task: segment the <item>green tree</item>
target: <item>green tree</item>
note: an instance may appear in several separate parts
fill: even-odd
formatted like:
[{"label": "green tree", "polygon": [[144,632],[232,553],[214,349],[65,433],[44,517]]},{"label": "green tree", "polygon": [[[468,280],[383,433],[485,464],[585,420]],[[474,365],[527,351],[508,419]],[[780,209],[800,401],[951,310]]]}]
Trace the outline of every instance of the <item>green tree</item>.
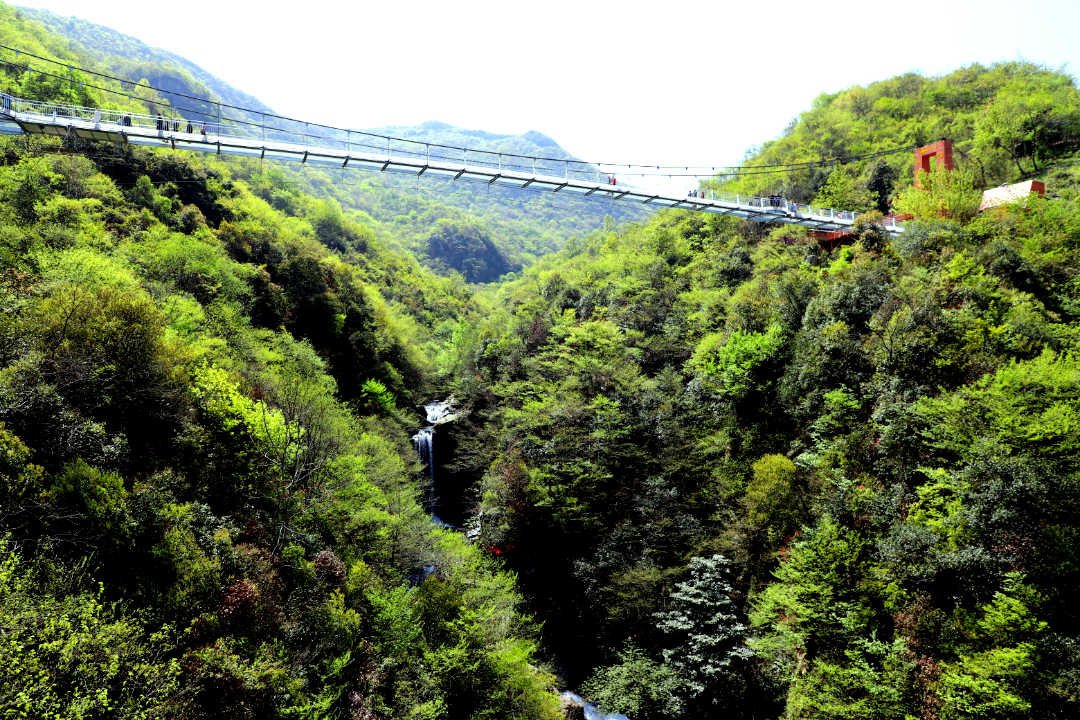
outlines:
[{"label": "green tree", "polygon": [[682,687],[683,681],[678,672],[670,665],[659,663],[652,659],[629,639],[617,656],[619,663],[599,668],[581,685],[581,692],[606,713],[620,713],[642,720],[658,717],[679,717],[683,711]]},{"label": "green tree", "polygon": [[834,168],[827,180],[814,198],[813,204],[838,209],[865,212],[873,208],[876,200],[863,182],[854,178],[852,173],[846,167]]},{"label": "green tree", "polygon": [[671,596],[671,609],[655,614],[657,628],[665,634],[664,663],[679,675],[684,684],[686,697],[696,705],[703,707],[720,703],[725,696],[731,694],[742,665],[754,652],[744,644],[748,629],[731,598],[732,587],[728,578],[727,561],[723,556],[715,555],[710,558],[696,557],[691,559],[688,580],[677,584]]},{"label": "green tree", "polygon": [[80,574],[61,570],[51,578],[48,570],[35,568],[3,540],[0,544],[0,674],[0,705],[10,718],[52,717],[64,720],[92,717],[131,720],[147,720],[182,711],[183,703],[179,696],[179,662],[168,657],[174,638],[170,627],[151,633],[134,617],[127,617],[116,607],[105,602],[100,593],[83,589]]},{"label": "green tree", "polygon": [[943,166],[938,166],[930,173],[919,171],[919,184],[905,190],[895,199],[894,208],[899,213],[911,214],[922,219],[932,219],[943,218],[966,222],[971,220],[977,214],[981,199],[981,193],[976,189],[974,175],[968,170],[961,168],[949,170]]},{"label": "green tree", "polygon": [[1076,140],[1080,131],[1080,98],[1074,85],[1052,76],[1031,75],[1018,77],[1003,87],[987,107],[975,126],[975,145],[985,151],[999,149],[1005,151],[1015,164],[1019,177],[1026,174],[1021,158],[1030,158],[1032,171],[1039,172],[1039,156],[1047,157],[1062,140]]},{"label": "green tree", "polygon": [[797,525],[800,514],[800,499],[796,485],[796,466],[790,459],[782,455],[770,454],[761,457],[752,465],[752,477],[747,486],[746,499],[751,524],[763,530],[773,537],[782,537],[793,530]]},{"label": "green tree", "polygon": [[980,718],[1011,718],[1028,717],[1032,707],[1029,691],[1038,656],[1037,643],[1048,624],[1037,619],[1029,607],[1031,595],[1018,574],[1010,574],[1003,588],[963,628],[973,642],[972,647],[961,652],[957,661],[945,664],[941,680],[942,719],[946,720]]}]

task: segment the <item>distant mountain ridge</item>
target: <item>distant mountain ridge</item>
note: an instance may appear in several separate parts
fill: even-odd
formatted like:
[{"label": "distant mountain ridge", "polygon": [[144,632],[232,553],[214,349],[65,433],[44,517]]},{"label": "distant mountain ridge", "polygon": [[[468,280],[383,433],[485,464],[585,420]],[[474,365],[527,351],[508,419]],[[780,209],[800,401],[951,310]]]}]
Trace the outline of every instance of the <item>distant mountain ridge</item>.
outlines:
[{"label": "distant mountain ridge", "polygon": [[[185,70],[214,95],[210,99],[261,113],[274,113],[274,109],[257,98],[235,87],[181,55],[150,45],[135,37],[77,17],[66,17],[47,10],[18,6],[23,15],[42,24],[49,30],[79,43],[84,51],[100,61],[111,65],[118,56],[136,65],[116,69],[121,72],[134,69],[141,63],[175,65]],[[466,129],[433,119],[413,126],[387,126],[364,129],[368,132],[402,138],[496,152],[542,155],[558,159],[578,159],[564,149],[551,137],[535,130],[517,134],[501,134],[478,129]],[[200,90],[162,69],[146,78],[152,85],[173,93],[196,94]],[[128,79],[140,79],[129,74]]]},{"label": "distant mountain ridge", "polygon": [[[651,212],[637,206],[613,204],[603,209],[581,198],[544,196],[527,190],[470,187],[447,180],[405,178],[368,172],[351,178],[358,182],[335,183],[327,172],[308,168],[302,171],[286,165],[270,184],[294,186],[319,197],[334,197],[344,209],[366,213],[366,219],[391,245],[414,252],[422,262],[441,273],[458,271],[471,282],[490,282],[531,264],[535,259],[561,247],[569,239],[602,227],[606,213],[618,221],[644,220]],[[148,80],[185,117],[204,118],[218,113],[217,102],[244,110],[222,109],[223,117],[260,123],[262,113],[275,113],[269,105],[229,84],[186,58],[107,27],[74,17],[65,17],[49,11],[15,6],[22,17],[71,42],[71,49],[89,57],[113,75],[132,81]],[[514,135],[459,127],[434,119],[414,126],[387,126],[368,128],[365,132],[453,147],[562,160],[579,160],[546,134],[533,130]],[[209,104],[169,95],[171,92],[208,99]],[[248,178],[257,187],[266,185],[238,169],[239,176]]]},{"label": "distant mountain ridge", "polygon": [[570,159],[581,160],[564,149],[551,137],[535,130],[531,130],[517,134],[501,134],[483,130],[463,128],[439,121],[432,120],[411,126],[384,126],[366,129],[365,132],[392,136],[397,138],[464,147],[471,149],[542,156],[557,159]]},{"label": "distant mountain ridge", "polygon": [[[95,23],[75,17],[68,17],[43,9],[16,6],[25,17],[39,22],[52,32],[79,43],[83,51],[105,64],[112,65],[118,56],[134,63],[149,63],[179,66],[213,93],[210,99],[254,111],[272,113],[273,109],[255,97],[238,89],[182,56],[150,45],[134,37]],[[198,94],[199,88],[177,83],[180,78],[163,73],[154,77],[145,77],[154,85],[168,91],[189,94]]]}]

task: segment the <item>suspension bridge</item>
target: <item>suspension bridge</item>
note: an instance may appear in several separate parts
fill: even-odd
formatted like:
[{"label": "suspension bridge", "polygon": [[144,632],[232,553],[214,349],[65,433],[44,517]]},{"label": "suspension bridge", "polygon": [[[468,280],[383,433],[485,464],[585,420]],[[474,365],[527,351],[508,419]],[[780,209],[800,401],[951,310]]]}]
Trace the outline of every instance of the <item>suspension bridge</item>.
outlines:
[{"label": "suspension bridge", "polygon": [[[543,158],[461,148],[380,136],[365,132],[316,126],[294,121],[284,128],[263,123],[195,122],[179,118],[29,100],[0,93],[0,135],[36,135],[62,138],[64,146],[74,150],[89,141],[246,157],[333,168],[352,169],[458,181],[572,196],[595,201],[633,203],[652,208],[677,208],[736,217],[755,222],[771,222],[802,226],[821,232],[850,230],[858,213],[791,202],[779,196],[757,197],[711,190],[696,190],[686,197],[670,191],[654,191],[622,183],[600,166],[579,160]],[[902,233],[903,225],[888,216],[883,222],[888,234]]]}]

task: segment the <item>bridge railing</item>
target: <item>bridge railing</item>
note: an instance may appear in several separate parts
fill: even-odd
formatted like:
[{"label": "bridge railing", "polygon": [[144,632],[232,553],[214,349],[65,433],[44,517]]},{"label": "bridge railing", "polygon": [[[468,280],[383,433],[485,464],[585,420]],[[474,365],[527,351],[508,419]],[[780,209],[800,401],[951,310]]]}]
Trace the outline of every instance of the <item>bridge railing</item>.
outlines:
[{"label": "bridge railing", "polygon": [[[697,197],[751,207],[772,208],[781,211],[798,215],[849,221],[853,221],[860,213],[798,203],[787,200],[781,196],[773,197],[765,197],[751,196],[713,190],[699,190]],[[891,217],[883,217],[881,223],[886,227],[899,227],[900,223]]]},{"label": "bridge railing", "polygon": [[211,143],[223,138],[232,138],[374,154],[422,160],[426,162],[442,162],[591,182],[603,183],[609,175],[593,164],[580,160],[532,157],[481,150],[449,147],[417,140],[389,138],[359,131],[341,130],[319,126],[312,128],[299,122],[291,123],[296,129],[234,122],[190,122],[182,117],[109,110],[21,99],[8,96],[12,110],[16,113],[55,124],[73,120],[121,129],[127,127],[145,131],[192,134]]},{"label": "bridge railing", "polygon": [[[181,117],[92,108],[22,99],[0,93],[3,111],[20,115],[23,120],[62,125],[76,121],[86,127],[123,131],[129,127],[148,133],[183,135],[209,142],[232,138],[264,143],[284,144],[314,149],[320,148],[457,165],[465,165],[493,170],[604,184],[612,177],[617,177],[616,187],[635,190],[642,189],[610,173],[603,167],[580,160],[537,157],[445,146],[424,141],[392,138],[359,131],[307,125],[291,120],[292,129],[240,122],[190,122]],[[791,202],[781,197],[758,197],[707,189],[690,196],[689,202],[695,197],[783,214],[853,222],[857,213]],[[881,222],[887,227],[899,227],[899,223],[888,217]]]}]

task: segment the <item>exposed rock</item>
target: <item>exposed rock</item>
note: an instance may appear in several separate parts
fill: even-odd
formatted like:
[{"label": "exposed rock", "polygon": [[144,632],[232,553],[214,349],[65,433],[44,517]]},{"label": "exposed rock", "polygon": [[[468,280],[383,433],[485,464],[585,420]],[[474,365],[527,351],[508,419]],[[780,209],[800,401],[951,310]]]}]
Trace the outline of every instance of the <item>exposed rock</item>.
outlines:
[{"label": "exposed rock", "polygon": [[346,575],[346,569],[344,563],[330,550],[324,549],[317,554],[314,560],[314,567],[317,579],[325,583],[331,587],[340,587],[344,582]]},{"label": "exposed rock", "polygon": [[560,700],[562,715],[565,720],[586,720],[585,710],[584,706],[572,698],[565,695],[561,695]]}]

